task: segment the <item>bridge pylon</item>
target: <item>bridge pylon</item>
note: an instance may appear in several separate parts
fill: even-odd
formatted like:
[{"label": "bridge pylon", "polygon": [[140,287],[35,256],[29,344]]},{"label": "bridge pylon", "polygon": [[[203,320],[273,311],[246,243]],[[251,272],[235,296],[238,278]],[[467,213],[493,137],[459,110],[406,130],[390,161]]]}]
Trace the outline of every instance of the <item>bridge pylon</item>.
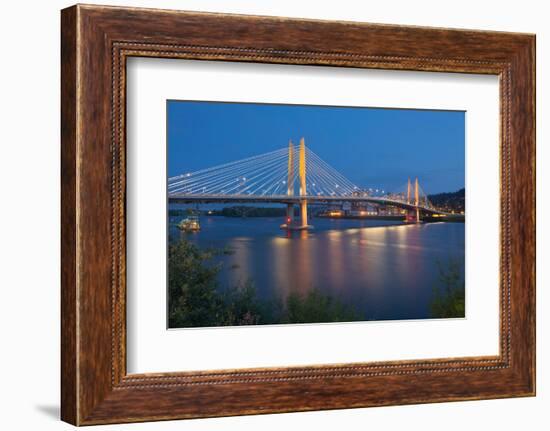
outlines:
[{"label": "bridge pylon", "polygon": [[[298,152],[298,167],[299,185],[300,224],[294,224],[294,203],[287,203],[286,219],[286,223],[280,226],[281,228],[299,230],[303,230],[311,228],[313,226],[308,225],[307,190],[306,154],[305,139],[302,137],[300,141]],[[287,196],[294,196],[294,153],[295,149],[290,139],[288,153]]]},{"label": "bridge pylon", "polygon": [[[414,183],[414,193],[412,189],[413,187],[410,178],[408,178],[407,187],[407,194],[406,203],[409,205],[414,205],[414,207],[406,212],[405,221],[411,223],[411,222],[420,223],[420,209],[419,182],[417,176]],[[414,194],[414,196],[410,196]]]},{"label": "bridge pylon", "polygon": [[420,221],[419,199],[419,186],[418,177],[416,177],[415,180],[415,197],[416,217],[416,222],[419,223]]},{"label": "bridge pylon", "polygon": [[[294,146],[291,139],[289,140],[288,153],[288,164],[287,187],[287,196],[294,196]],[[286,225],[289,226],[294,222],[294,203],[287,203],[286,218]]]},{"label": "bridge pylon", "polygon": [[[305,141],[303,136],[300,141],[299,154],[299,165],[300,187],[300,196],[307,196],[306,183],[306,160]],[[307,203],[307,199],[300,199],[301,229],[306,229],[310,227],[308,224]]]},{"label": "bridge pylon", "polygon": [[294,147],[292,141],[293,140],[289,140],[288,155],[288,164],[287,187],[287,196],[294,196]]}]

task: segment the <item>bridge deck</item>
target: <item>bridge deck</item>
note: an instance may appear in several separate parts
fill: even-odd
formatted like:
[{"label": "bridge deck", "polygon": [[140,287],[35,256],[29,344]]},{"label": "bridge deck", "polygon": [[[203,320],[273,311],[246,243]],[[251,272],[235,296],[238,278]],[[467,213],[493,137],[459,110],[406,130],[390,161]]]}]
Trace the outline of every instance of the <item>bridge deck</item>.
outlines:
[{"label": "bridge deck", "polygon": [[172,194],[168,196],[169,203],[268,203],[297,204],[306,199],[310,203],[362,202],[373,203],[383,205],[390,205],[406,209],[414,210],[418,208],[422,211],[433,214],[453,215],[434,208],[415,205],[400,201],[381,197],[359,196],[317,196],[319,195],[303,196],[273,195],[269,196],[255,195],[217,195],[207,194],[203,195],[197,194],[190,195],[180,194]]}]

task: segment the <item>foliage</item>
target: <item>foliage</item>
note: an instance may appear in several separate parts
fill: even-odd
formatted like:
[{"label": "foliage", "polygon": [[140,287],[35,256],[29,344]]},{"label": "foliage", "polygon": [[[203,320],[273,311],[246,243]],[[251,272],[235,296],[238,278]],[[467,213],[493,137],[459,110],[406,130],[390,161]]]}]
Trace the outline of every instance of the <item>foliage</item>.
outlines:
[{"label": "foliage", "polygon": [[336,322],[362,320],[358,313],[352,307],[347,307],[343,304],[330,296],[325,295],[314,289],[309,291],[304,295],[300,295],[296,293],[289,294],[286,300],[286,305],[282,319],[283,323],[307,323]]},{"label": "foliage", "polygon": [[224,316],[223,321],[219,322],[220,325],[252,325],[262,323],[261,302],[257,299],[256,290],[250,280],[242,285],[229,289],[222,293],[221,298],[224,305]]},{"label": "foliage", "polygon": [[199,211],[195,209],[191,208],[187,208],[185,209],[169,209],[168,213],[170,217],[180,217],[199,214]]},{"label": "foliage", "polygon": [[335,322],[361,320],[361,316],[352,308],[346,306],[337,300],[314,289],[303,295],[292,293],[284,300],[277,298],[270,300],[263,300],[259,298],[255,287],[252,281],[223,290],[219,286],[217,277],[222,265],[213,263],[213,258],[221,254],[229,254],[228,250],[202,250],[188,241],[183,239],[169,246],[169,328],[182,327],[229,326],[266,324]]},{"label": "foliage", "polygon": [[283,217],[286,213],[286,208],[278,207],[262,207],[240,206],[233,206],[231,207],[226,207],[221,210],[213,211],[211,215],[219,215],[227,217]]},{"label": "foliage", "polygon": [[430,308],[432,317],[439,318],[456,318],[465,316],[465,286],[462,265],[459,260],[450,260],[446,267],[438,263],[440,276],[440,285],[434,288],[433,296]]},{"label": "foliage", "polygon": [[169,303],[168,318],[170,327],[212,326],[216,324],[222,316],[222,304],[216,290],[217,286],[216,278],[220,269],[219,265],[208,265],[217,253],[210,251],[202,251],[191,243],[184,240],[169,246],[169,281]]},{"label": "foliage", "polygon": [[451,192],[428,195],[428,198],[433,205],[439,208],[442,208],[448,211],[453,210],[457,212],[464,211],[465,209],[465,189],[463,188],[455,192]]}]

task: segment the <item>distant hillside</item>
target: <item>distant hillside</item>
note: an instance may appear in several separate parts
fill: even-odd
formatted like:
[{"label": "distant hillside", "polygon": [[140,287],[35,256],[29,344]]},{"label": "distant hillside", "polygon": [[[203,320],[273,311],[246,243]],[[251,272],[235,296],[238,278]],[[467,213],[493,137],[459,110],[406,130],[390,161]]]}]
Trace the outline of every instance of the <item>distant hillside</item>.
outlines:
[{"label": "distant hillside", "polygon": [[455,192],[451,192],[429,195],[428,198],[433,205],[442,210],[449,212],[460,212],[465,211],[465,187]]}]

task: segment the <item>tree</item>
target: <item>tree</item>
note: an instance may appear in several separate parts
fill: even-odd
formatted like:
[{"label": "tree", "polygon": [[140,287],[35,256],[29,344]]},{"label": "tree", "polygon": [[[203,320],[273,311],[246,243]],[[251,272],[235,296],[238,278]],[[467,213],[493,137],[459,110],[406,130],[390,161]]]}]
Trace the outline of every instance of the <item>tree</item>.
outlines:
[{"label": "tree", "polygon": [[461,263],[456,260],[450,260],[446,268],[439,264],[440,282],[440,286],[434,287],[433,298],[431,304],[431,313],[434,318],[453,318],[465,316],[465,286],[462,267]]},{"label": "tree", "polygon": [[210,262],[216,253],[209,251],[204,252],[188,241],[182,240],[169,246],[169,284],[169,327],[181,327],[212,326],[217,324],[221,317],[222,305],[217,291],[217,275],[220,269],[219,265],[211,265]]}]

